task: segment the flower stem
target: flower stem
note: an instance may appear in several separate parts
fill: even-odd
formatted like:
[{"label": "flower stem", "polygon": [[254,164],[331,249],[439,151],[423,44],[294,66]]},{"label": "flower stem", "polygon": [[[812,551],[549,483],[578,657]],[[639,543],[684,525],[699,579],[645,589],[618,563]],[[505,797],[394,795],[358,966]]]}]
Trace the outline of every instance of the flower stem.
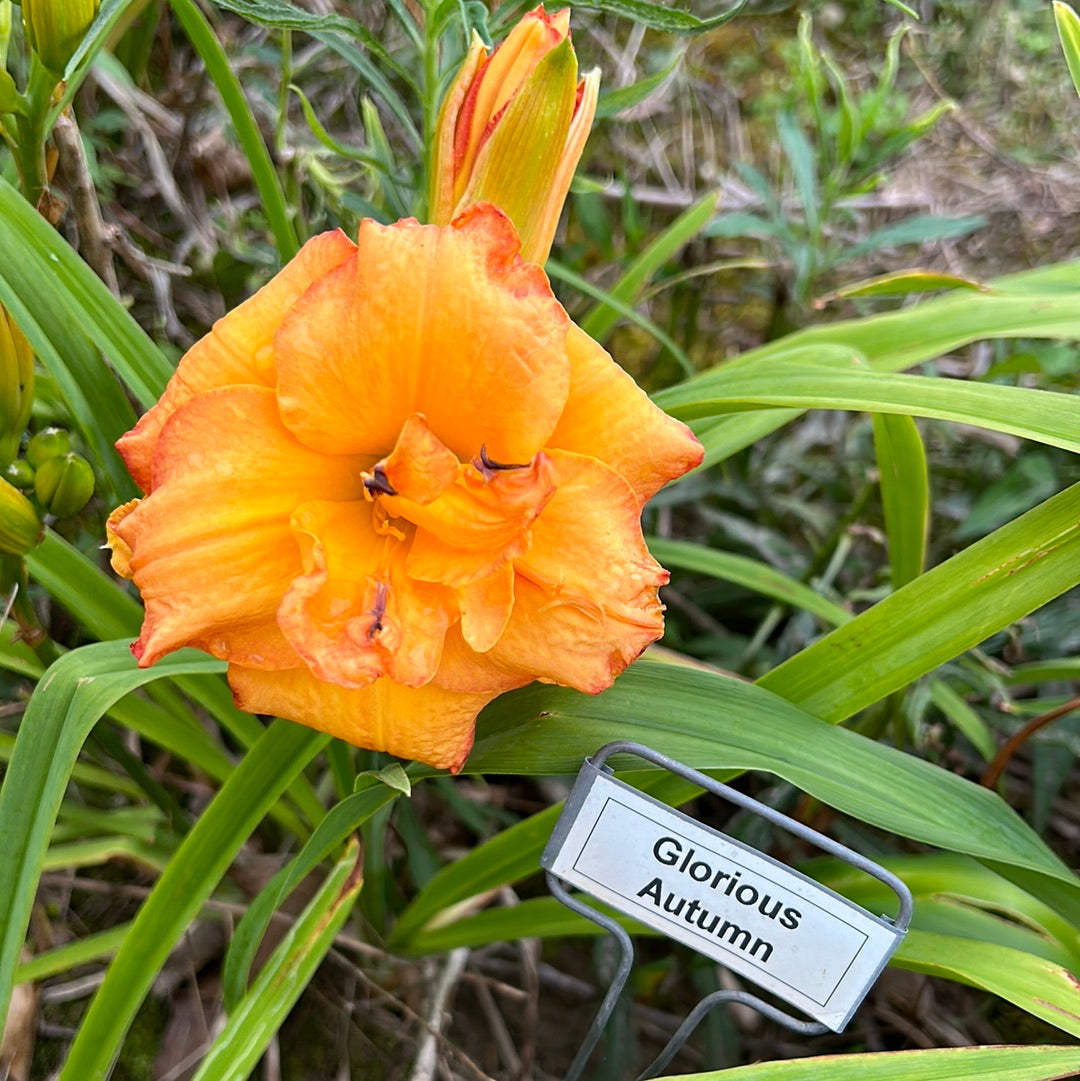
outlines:
[{"label": "flower stem", "polygon": [[53,93],[57,85],[56,77],[45,68],[36,55],[32,55],[30,72],[25,96],[28,107],[27,115],[17,115],[17,144],[13,149],[15,161],[24,195],[31,204],[36,207],[48,181],[46,170],[45,147],[47,123]]}]

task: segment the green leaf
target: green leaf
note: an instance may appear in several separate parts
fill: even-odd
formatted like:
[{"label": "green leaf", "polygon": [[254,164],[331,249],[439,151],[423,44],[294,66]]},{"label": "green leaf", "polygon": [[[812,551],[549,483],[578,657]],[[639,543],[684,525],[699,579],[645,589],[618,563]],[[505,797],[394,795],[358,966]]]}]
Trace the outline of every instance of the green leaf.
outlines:
[{"label": "green leaf", "polygon": [[552,278],[558,281],[562,281],[588,296],[598,300],[607,308],[643,329],[660,343],[676,361],[686,375],[691,376],[697,371],[687,355],[669,335],[653,321],[639,312],[632,306],[617,299],[613,294],[604,291],[556,260],[549,258],[545,265],[545,272]]},{"label": "green leaf", "polygon": [[[843,812],[881,828],[935,846],[1010,866],[1058,891],[1056,902],[1080,913],[1080,884],[1038,837],[996,794],[920,759],[822,721],[778,696],[761,694],[761,687],[704,671],[638,662],[619,678],[612,689],[593,697],[557,688],[532,687],[500,697],[481,713],[476,743],[464,769],[471,773],[575,773],[583,758],[613,739],[636,740],[699,769],[765,769]],[[612,764],[619,769],[632,760],[616,756]]]},{"label": "green leaf", "polygon": [[758,365],[754,370],[723,368],[656,394],[654,402],[676,417],[690,419],[750,409],[783,407],[841,409],[923,416],[969,424],[1016,435],[1080,453],[1080,399],[1074,395],[1002,385],[874,371],[868,367],[797,363],[784,360]]},{"label": "green leaf", "polygon": [[1080,583],[1080,487],[1078,483],[934,568],[763,676],[758,683],[834,724],[879,701]]},{"label": "green leaf", "polygon": [[51,831],[76,758],[91,728],[110,707],[135,688],[168,675],[216,670],[220,663],[192,651],[181,651],[163,660],[153,670],[138,670],[133,663],[125,641],[87,646],[68,653],[49,668],[27,706],[0,793],[0,848],[6,855],[0,862],[0,1017],[5,1015],[42,863]]},{"label": "green leaf", "polygon": [[26,101],[18,91],[11,75],[4,69],[0,67],[0,114],[13,114],[17,113],[26,116],[28,111]]},{"label": "green leaf", "polygon": [[844,249],[843,256],[844,261],[854,260],[886,247],[894,247],[965,236],[987,224],[987,219],[982,215],[953,218],[935,215],[916,215],[886,226],[871,233],[858,243]]},{"label": "green leaf", "polygon": [[718,14],[702,18],[683,10],[641,0],[570,0],[569,7],[602,11],[628,18],[649,28],[669,33],[697,34],[716,28],[736,16],[746,4],[747,0],[738,0],[728,9]]},{"label": "green leaf", "polygon": [[[73,330],[57,325],[69,321],[98,347],[142,406],[147,409],[157,401],[172,373],[172,367],[137,323],[82,260],[9,183],[0,178],[0,282],[19,300],[38,326],[46,329],[50,342],[67,343]],[[108,371],[97,357],[97,372],[77,371],[79,379],[91,380]],[[128,429],[109,427],[104,436],[115,440]],[[104,382],[88,383],[86,389],[101,393]],[[96,409],[104,409],[110,398],[101,401],[91,398]],[[99,426],[109,419],[99,415]]]},{"label": "green leaf", "polygon": [[[263,816],[309,761],[326,743],[329,737],[286,721],[276,721],[236,768],[185,839],[140,910],[82,1022],[61,1075],[62,1081],[105,1081],[129,1027],[159,968]],[[106,646],[86,647],[103,650]]]},{"label": "green leaf", "polygon": [[988,726],[977,713],[949,684],[939,679],[931,679],[930,684],[930,697],[934,704],[948,719],[972,744],[985,761],[991,761],[996,751],[996,744]]},{"label": "green leaf", "polygon": [[731,553],[710,549],[693,543],[657,538],[647,538],[651,553],[663,566],[693,571],[735,583],[785,604],[811,612],[827,624],[838,626],[852,620],[852,614],[807,586],[758,561]]},{"label": "green leaf", "polygon": [[1070,6],[1058,0],[1054,0],[1053,7],[1055,21],[1070,75],[1076,89],[1080,94],[1080,18]]},{"label": "green leaf", "polygon": [[678,53],[668,65],[655,73],[628,86],[600,93],[595,115],[597,120],[615,116],[644,102],[668,80],[682,59],[682,54]]},{"label": "green leaf", "polygon": [[235,931],[226,956],[222,976],[224,998],[227,1011],[242,998],[251,966],[273,914],[293,889],[351,834],[378,811],[390,805],[400,793],[373,775],[358,780],[359,790],[339,803],[325,815],[300,853],[277,873],[250,904]]},{"label": "green leaf", "polygon": [[982,291],[986,288],[980,283],[971,279],[932,271],[915,269],[894,272],[854,282],[840,288],[815,302],[815,308],[821,308],[831,301],[857,296],[906,296],[914,293],[958,289],[974,291]]},{"label": "green leaf", "polygon": [[974,941],[970,938],[919,932],[911,935],[902,947],[903,967],[931,975],[946,976],[992,992],[1020,1006],[1028,1012],[1075,1036],[1080,1037],[1080,991],[1076,977],[1060,965],[1029,953],[991,943]]},{"label": "green leaf", "polygon": [[[705,228],[715,212],[717,195],[709,194],[680,215],[670,226],[656,237],[626,269],[616,284],[608,291],[611,298],[629,307],[635,303],[644,287],[653,275]],[[618,321],[619,312],[605,302],[597,305],[581,322],[582,329],[593,338],[603,342]]]},{"label": "green leaf", "polygon": [[1080,1052],[1076,1048],[1049,1045],[1014,1047],[998,1046],[849,1054],[760,1063],[750,1066],[690,1075],[669,1076],[661,1081],[974,1081],[1055,1081],[1072,1076],[1080,1067]]},{"label": "green leaf", "polygon": [[[411,69],[398,63],[373,34],[354,20],[336,14],[314,14],[284,0],[218,0],[220,6],[258,24],[281,30],[302,30],[333,50],[354,67],[386,104],[416,147],[420,147],[420,138],[408,109],[383,72],[389,70],[419,97],[420,89]],[[377,59],[376,64],[357,46],[357,42]],[[416,31],[411,19],[402,19],[406,28],[413,26],[413,37]]]},{"label": "green leaf", "polygon": [[874,442],[878,468],[891,571],[892,588],[896,590],[919,576],[924,564],[929,523],[929,483],[926,458],[922,440],[914,421],[908,416],[875,413],[873,417]]},{"label": "green leaf", "polygon": [[820,212],[817,170],[817,157],[806,136],[791,112],[781,112],[777,118],[778,135],[793,176],[807,226],[813,232],[817,228]]},{"label": "green leaf", "polygon": [[87,935],[61,946],[37,955],[18,965],[15,976],[15,983],[37,982],[98,960],[111,957],[121,945],[130,927],[130,923],[123,923],[102,932]]},{"label": "green leaf", "polygon": [[283,938],[261,971],[253,986],[230,1016],[223,1031],[214,1041],[195,1076],[193,1081],[244,1081],[251,1073],[262,1054],[315,972],[350,913],[362,884],[362,862],[355,842]]},{"label": "green leaf", "polygon": [[[847,350],[849,355],[862,356],[874,370],[896,372],[978,340],[1013,337],[1080,338],[1080,263],[1071,262],[996,279],[975,295],[966,292],[929,300],[913,308],[807,328],[723,362],[727,374],[743,368],[755,368],[784,357],[811,358],[815,352]],[[802,414],[798,409],[775,410],[766,415],[725,416],[691,425],[705,447],[705,465],[713,464],[753,443]],[[664,392],[686,395],[688,383]],[[697,378],[708,379],[716,369]]]}]

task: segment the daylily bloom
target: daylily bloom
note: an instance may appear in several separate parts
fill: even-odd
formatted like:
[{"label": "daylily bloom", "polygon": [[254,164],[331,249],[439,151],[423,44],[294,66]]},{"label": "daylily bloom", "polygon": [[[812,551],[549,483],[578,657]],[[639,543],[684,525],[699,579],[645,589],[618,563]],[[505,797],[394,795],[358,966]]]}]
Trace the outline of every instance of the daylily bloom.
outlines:
[{"label": "daylily bloom", "polygon": [[435,224],[447,224],[469,205],[485,200],[494,203],[510,217],[521,237],[521,255],[528,261],[542,263],[547,259],[564,201],[595,115],[600,77],[596,70],[578,81],[577,61],[569,39],[569,9],[547,16],[542,6],[524,16],[502,44],[490,54],[476,33],[461,69],[444,100],[437,123],[431,178],[429,217]]},{"label": "daylily bloom", "polygon": [[514,228],[497,208],[481,203],[448,226],[362,222],[355,245],[339,231],[316,236],[268,285],[222,320],[186,354],[160,402],[117,445],[145,496],[115,510],[108,525],[114,568],[137,584],[146,605],[145,625],[133,651],[143,667],[181,646],[196,646],[230,662],[229,680],[240,708],[288,717],[354,743],[457,771],[470,750],[476,713],[496,695],[537,679],[598,693],[663,630],[657,590],[668,578],[642,543],[641,506],[660,486],[701,462],[702,449],[686,427],[658,410],[604,351],[569,320],[539,267],[521,260]]}]

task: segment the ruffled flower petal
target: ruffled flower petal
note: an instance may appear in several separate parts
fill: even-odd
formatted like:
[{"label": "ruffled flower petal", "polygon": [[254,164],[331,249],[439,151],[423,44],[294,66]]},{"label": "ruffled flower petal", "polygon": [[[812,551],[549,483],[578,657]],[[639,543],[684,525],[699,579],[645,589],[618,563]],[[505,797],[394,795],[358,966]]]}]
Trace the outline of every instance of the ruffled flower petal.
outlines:
[{"label": "ruffled flower petal", "polygon": [[663,632],[663,607],[656,592],[670,577],[650,555],[641,536],[637,498],[625,480],[602,462],[566,452],[549,452],[556,471],[557,493],[533,527],[530,552],[514,563],[517,574],[513,612],[502,637],[489,653],[490,661],[592,694],[610,687],[614,678]]},{"label": "ruffled flower petal", "polygon": [[379,505],[392,517],[406,519],[417,528],[406,562],[406,571],[412,578],[458,587],[490,578],[495,572],[530,549],[531,527],[555,493],[554,472],[547,456],[541,453],[524,466],[492,467],[488,458],[461,467],[456,482],[430,503],[420,504],[401,496],[384,496]]},{"label": "ruffled flower petal", "polygon": [[290,514],[301,501],[320,496],[361,497],[360,463],[356,459],[326,457],[300,445],[281,425],[271,389],[240,385],[200,393],[178,409],[163,427],[154,451],[151,494],[112,519],[111,532],[146,605],[146,619],[134,650],[143,667],[184,644],[198,647],[214,655],[256,667],[275,667],[297,663],[296,656],[276,625],[275,615],[282,596],[301,568],[299,551],[290,526]]},{"label": "ruffled flower petal", "polygon": [[431,431],[463,462],[484,443],[492,457],[503,462],[528,462],[542,449],[565,404],[571,371],[564,344],[569,322],[540,268],[519,260],[517,235],[506,217],[489,204],[471,208],[448,229],[402,221],[387,228],[367,219],[360,225],[356,275],[345,266],[325,276],[292,307],[274,341],[279,403],[285,423],[303,443],[328,453],[386,455],[392,450],[408,417],[422,412]]},{"label": "ruffled flower petal", "polygon": [[630,483],[642,505],[664,485],[702,463],[703,449],[688,427],[660,410],[603,348],[576,326],[571,324],[565,344],[571,364],[571,386],[566,406],[550,439],[548,446],[595,457],[609,465]]},{"label": "ruffled flower petal", "polygon": [[484,692],[458,692],[430,684],[417,688],[404,687],[385,677],[362,689],[350,689],[316,679],[305,667],[268,672],[231,664],[228,675],[237,706],[243,710],[280,716],[312,727],[360,747],[384,751],[403,758],[417,760],[436,768],[459,772],[472,746],[475,716],[494,695]]},{"label": "ruffled flower petal", "polygon": [[117,446],[134,480],[145,493],[151,486],[150,464],[155,444],[166,421],[183,403],[202,391],[233,384],[276,385],[272,348],[273,337],[286,311],[311,284],[354,255],[357,247],[342,231],[332,231],[312,238],[272,280],[221,320],[185,354],[159,402],[142,417],[134,429],[119,439]]},{"label": "ruffled flower petal", "polygon": [[278,611],[278,625],[316,677],[353,689],[364,687],[384,674],[410,687],[430,682],[439,664],[443,636],[457,610],[450,590],[410,579],[403,567],[406,542],[375,531],[370,506],[364,502],[341,503],[321,501],[302,504],[291,519],[302,556],[304,573],[291,583]]}]

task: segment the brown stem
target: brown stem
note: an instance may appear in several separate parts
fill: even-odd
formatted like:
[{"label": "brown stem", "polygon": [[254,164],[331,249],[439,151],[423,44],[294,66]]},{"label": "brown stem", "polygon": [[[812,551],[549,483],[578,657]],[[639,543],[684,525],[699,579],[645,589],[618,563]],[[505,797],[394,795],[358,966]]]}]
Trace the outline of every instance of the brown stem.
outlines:
[{"label": "brown stem", "polygon": [[1021,746],[1037,731],[1080,707],[1080,695],[1051,710],[1032,719],[1014,734],[1009,739],[999,750],[984,772],[980,780],[982,786],[993,788],[1012,757]]}]

